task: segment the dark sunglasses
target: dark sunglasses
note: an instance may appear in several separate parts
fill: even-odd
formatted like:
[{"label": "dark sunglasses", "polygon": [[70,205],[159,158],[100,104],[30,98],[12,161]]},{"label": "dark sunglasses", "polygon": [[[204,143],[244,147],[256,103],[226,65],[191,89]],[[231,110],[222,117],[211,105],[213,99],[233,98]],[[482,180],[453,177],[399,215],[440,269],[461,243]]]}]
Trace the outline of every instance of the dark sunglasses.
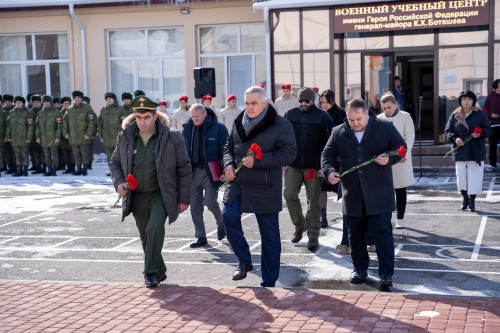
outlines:
[{"label": "dark sunglasses", "polygon": [[301,105],[301,103],[306,103],[308,104],[312,101],[308,100],[300,100],[298,101]]}]

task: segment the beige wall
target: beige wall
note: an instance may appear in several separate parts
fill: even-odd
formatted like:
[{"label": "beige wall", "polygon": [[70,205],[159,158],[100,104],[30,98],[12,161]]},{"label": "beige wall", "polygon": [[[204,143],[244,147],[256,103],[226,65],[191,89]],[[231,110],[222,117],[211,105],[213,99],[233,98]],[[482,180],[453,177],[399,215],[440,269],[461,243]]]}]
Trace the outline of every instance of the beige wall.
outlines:
[{"label": "beige wall", "polygon": [[[92,106],[97,113],[104,104],[104,93],[110,89],[108,63],[107,31],[117,29],[156,28],[163,27],[184,27],[186,71],[186,91],[190,101],[194,101],[194,83],[192,67],[198,67],[197,32],[197,26],[206,25],[258,22],[263,22],[263,16],[262,11],[253,11],[251,0],[235,0],[231,1],[220,0],[212,2],[189,3],[190,14],[186,15],[180,14],[181,5],[118,6],[75,9],[75,13],[86,29],[87,52],[88,94],[92,101]],[[67,32],[70,62],[71,80],[71,90],[83,90],[81,34],[78,26],[71,17],[68,10],[47,10],[33,11],[21,10],[23,11],[0,12],[0,34],[15,33]]]}]

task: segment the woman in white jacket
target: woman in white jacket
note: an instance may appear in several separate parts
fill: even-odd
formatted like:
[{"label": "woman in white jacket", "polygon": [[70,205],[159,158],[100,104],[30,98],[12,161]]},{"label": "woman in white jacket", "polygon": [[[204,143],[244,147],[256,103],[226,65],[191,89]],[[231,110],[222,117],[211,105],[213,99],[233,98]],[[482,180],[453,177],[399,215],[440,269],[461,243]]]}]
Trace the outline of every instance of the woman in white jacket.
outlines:
[{"label": "woman in white jacket", "polygon": [[383,113],[378,115],[379,118],[388,120],[392,122],[407,144],[407,149],[406,158],[404,158],[398,163],[392,166],[394,187],[396,195],[397,219],[396,228],[400,229],[404,228],[404,216],[407,200],[407,195],[406,188],[414,184],[414,179],[411,152],[415,138],[415,131],[413,121],[409,113],[398,109],[395,97],[390,91],[382,96],[381,102]]}]

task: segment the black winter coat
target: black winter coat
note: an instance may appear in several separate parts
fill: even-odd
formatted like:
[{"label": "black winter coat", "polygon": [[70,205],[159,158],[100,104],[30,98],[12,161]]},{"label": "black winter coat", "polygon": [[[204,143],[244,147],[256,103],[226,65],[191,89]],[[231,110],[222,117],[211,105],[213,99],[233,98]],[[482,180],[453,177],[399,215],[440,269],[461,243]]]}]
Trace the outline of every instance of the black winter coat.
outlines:
[{"label": "black winter coat", "polygon": [[263,155],[262,160],[254,159],[253,169],[244,167],[236,174],[236,178],[226,186],[223,203],[229,206],[241,194],[241,201],[240,208],[241,212],[266,214],[271,213],[276,213],[282,210],[282,166],[289,165],[295,158],[296,154],[295,139],[292,126],[289,121],[278,115],[273,106],[269,105],[266,115],[250,132],[247,137],[242,122],[244,111],[237,117],[224,149],[224,170],[230,166],[236,167],[246,155],[251,145],[255,143],[261,147]]},{"label": "black winter coat", "polygon": [[[328,179],[329,174],[334,171],[340,173],[371,159],[375,156],[397,150],[402,146],[406,147],[406,143],[392,123],[370,115],[369,121],[360,144],[347,121],[333,129],[332,134],[323,152],[321,161],[324,178]],[[377,215],[391,212],[395,210],[395,201],[392,171],[391,166],[401,160],[400,156],[390,156],[388,165],[379,165],[374,162],[349,173],[342,178],[341,182],[343,198],[343,215],[359,217],[363,216],[363,202],[366,209],[366,215]],[[340,156],[340,172],[333,167]]]},{"label": "black winter coat", "polygon": [[[205,161],[205,168],[210,178],[213,185],[218,187],[222,183],[216,179],[212,179],[210,170],[207,162],[218,161],[221,163],[221,171],[222,169],[222,160],[224,149],[228,135],[228,132],[225,126],[217,121],[217,117],[213,109],[207,108],[207,115],[203,124],[203,136],[202,141],[203,147],[203,154]],[[191,156],[192,146],[192,140],[194,123],[191,118],[189,121],[182,125],[183,129],[182,133],[188,154],[188,156]]]},{"label": "black winter coat", "polygon": [[283,117],[288,120],[293,126],[297,149],[297,155],[295,160],[289,166],[299,169],[320,169],[321,161],[321,154],[330,136],[333,126],[333,121],[329,114],[312,103],[310,108],[304,112],[298,107],[288,110]]},{"label": "black winter coat", "polygon": [[334,127],[341,124],[345,121],[346,117],[346,113],[344,109],[342,109],[336,104],[334,104],[327,112],[331,117],[334,123]]},{"label": "black winter coat", "polygon": [[474,108],[470,115],[465,120],[469,128],[467,129],[463,124],[459,122],[456,116],[460,111],[462,107],[459,107],[451,114],[445,129],[446,139],[456,147],[455,140],[460,137],[463,141],[467,136],[471,135],[476,127],[480,127],[483,131],[478,139],[473,138],[463,146],[457,150],[454,156],[454,161],[475,161],[479,164],[486,159],[486,149],[485,138],[491,134],[491,129],[489,121],[486,115],[483,111]]}]

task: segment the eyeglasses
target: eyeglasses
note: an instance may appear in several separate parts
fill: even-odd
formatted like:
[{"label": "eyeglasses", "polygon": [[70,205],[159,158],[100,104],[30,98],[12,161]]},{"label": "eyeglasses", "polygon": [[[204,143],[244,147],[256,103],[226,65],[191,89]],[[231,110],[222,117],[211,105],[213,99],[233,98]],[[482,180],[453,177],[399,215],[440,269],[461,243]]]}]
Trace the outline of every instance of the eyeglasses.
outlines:
[{"label": "eyeglasses", "polygon": [[304,103],[308,104],[312,101],[308,100],[301,100],[297,101],[301,104]]}]

